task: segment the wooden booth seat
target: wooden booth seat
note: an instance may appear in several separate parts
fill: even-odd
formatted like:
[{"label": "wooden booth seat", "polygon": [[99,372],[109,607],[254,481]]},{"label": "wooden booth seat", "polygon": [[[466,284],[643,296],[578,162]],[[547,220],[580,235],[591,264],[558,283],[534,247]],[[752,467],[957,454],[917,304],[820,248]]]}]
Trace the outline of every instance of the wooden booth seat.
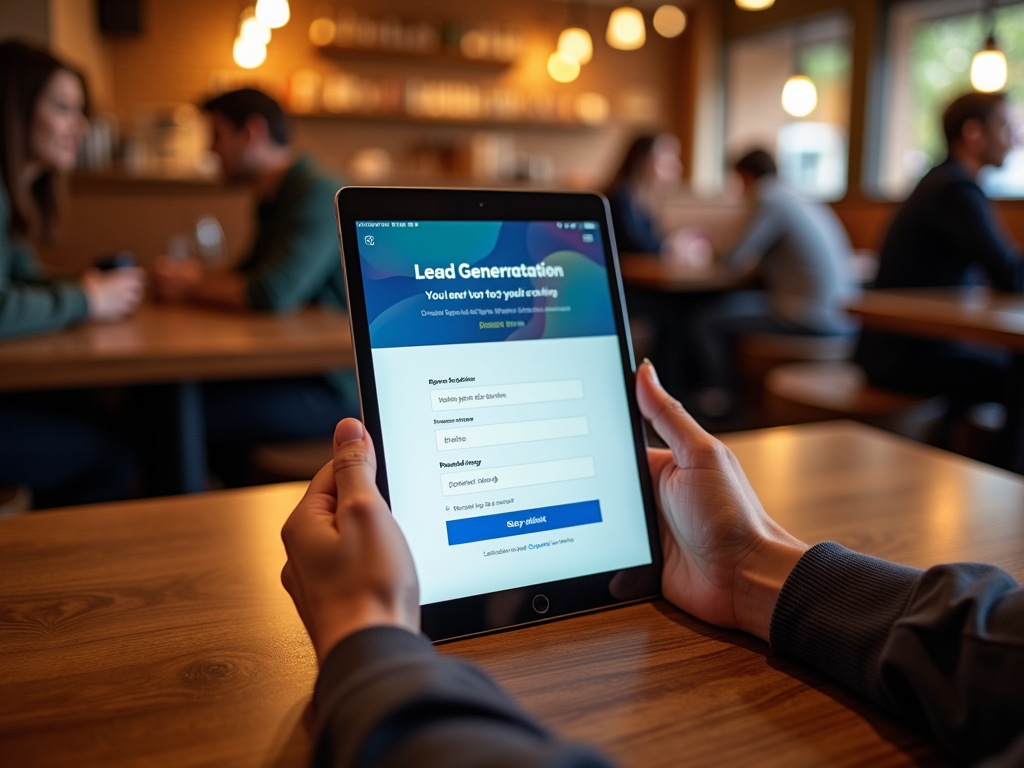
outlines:
[{"label": "wooden booth seat", "polygon": [[816,363],[793,363],[777,366],[765,378],[766,410],[774,423],[801,423],[834,419],[852,419],[917,440],[927,440],[945,411],[945,406],[941,397],[921,397],[885,390],[868,384],[863,370],[857,365],[847,362],[820,362]]}]

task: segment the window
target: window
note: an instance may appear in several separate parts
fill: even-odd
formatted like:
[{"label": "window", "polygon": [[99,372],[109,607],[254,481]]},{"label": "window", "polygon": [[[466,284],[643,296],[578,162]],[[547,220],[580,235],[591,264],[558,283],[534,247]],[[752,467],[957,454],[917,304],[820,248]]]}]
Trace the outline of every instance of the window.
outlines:
[{"label": "window", "polygon": [[[978,0],[923,0],[894,5],[889,20],[887,92],[883,113],[877,185],[883,195],[897,200],[906,197],[927,170],[945,157],[946,149],[941,127],[941,115],[946,105],[957,96],[970,90],[970,67],[974,54],[983,46],[989,30],[988,20]],[[981,179],[982,186],[991,197],[1024,198],[1024,3],[1016,2],[996,8],[996,37],[1009,65],[1008,95],[1010,116],[1016,128],[1017,146],[1001,169],[987,168]]]},{"label": "window", "polygon": [[[813,19],[733,41],[727,50],[726,157],[731,160],[751,149],[759,147],[775,153],[782,179],[807,195],[820,200],[837,200],[845,194],[847,183],[847,157],[850,93],[850,24],[846,17],[833,15]],[[795,75],[807,76],[815,86],[817,105],[804,117],[794,117],[783,108],[782,94],[788,80]]]}]

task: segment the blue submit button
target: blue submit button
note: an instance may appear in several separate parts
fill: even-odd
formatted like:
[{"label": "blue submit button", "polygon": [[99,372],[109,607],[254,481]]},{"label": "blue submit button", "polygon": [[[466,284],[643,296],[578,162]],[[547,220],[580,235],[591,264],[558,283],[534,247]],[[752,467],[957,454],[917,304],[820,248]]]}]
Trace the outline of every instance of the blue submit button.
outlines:
[{"label": "blue submit button", "polygon": [[449,545],[455,545],[596,523],[602,522],[599,500],[593,500],[520,511],[446,521]]}]

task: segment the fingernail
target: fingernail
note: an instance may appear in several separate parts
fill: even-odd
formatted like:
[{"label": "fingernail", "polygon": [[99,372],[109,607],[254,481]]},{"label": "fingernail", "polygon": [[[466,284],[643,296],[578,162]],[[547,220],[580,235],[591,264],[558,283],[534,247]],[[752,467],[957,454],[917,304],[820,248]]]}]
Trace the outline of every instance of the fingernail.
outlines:
[{"label": "fingernail", "polygon": [[653,364],[649,359],[645,357],[642,363],[649,366],[652,379],[654,383],[660,386],[660,381],[656,370]]},{"label": "fingernail", "polygon": [[359,420],[352,418],[346,418],[337,425],[335,433],[335,444],[340,446],[345,443],[362,439],[364,435],[364,430],[363,426]]}]

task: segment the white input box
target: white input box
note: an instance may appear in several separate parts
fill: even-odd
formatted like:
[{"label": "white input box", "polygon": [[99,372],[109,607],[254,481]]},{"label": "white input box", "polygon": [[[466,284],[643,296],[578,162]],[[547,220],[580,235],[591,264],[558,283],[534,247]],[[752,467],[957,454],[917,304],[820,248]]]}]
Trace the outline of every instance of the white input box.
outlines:
[{"label": "white input box", "polygon": [[441,451],[483,447],[589,435],[589,424],[586,416],[505,423],[435,430],[437,449]]},{"label": "white input box", "polygon": [[515,405],[580,399],[584,397],[582,379],[566,380],[472,387],[465,387],[431,390],[432,411],[441,411],[509,405]]},{"label": "white input box", "polygon": [[596,475],[593,457],[576,458],[451,473],[441,474],[442,493],[446,496],[459,495],[589,478]]}]

